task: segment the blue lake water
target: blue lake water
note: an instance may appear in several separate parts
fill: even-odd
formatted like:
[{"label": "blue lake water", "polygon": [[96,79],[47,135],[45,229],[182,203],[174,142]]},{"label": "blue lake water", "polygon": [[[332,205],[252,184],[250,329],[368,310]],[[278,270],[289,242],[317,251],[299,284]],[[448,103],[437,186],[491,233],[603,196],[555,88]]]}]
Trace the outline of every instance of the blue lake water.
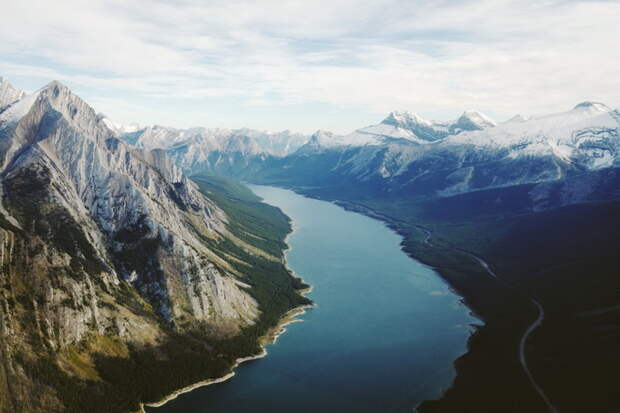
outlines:
[{"label": "blue lake water", "polygon": [[291,324],[275,344],[267,347],[268,357],[242,364],[232,379],[187,393],[156,409],[148,408],[149,413],[326,412],[411,412],[420,401],[436,398],[450,385],[455,375],[452,362],[465,351],[471,323],[477,322],[433,270],[405,255],[400,248],[401,238],[380,222],[343,209],[331,203],[307,198],[284,189],[251,185],[252,190],[267,202],[280,208],[292,219],[295,230],[287,240],[292,249],[286,255],[291,269],[315,288],[309,296],[318,306],[300,317],[304,322]]}]

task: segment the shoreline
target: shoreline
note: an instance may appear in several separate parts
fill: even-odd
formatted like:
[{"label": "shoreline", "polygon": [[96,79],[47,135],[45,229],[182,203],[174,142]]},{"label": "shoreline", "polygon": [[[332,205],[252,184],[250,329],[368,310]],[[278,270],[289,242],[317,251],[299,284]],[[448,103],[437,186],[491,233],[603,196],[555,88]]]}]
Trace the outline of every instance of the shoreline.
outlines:
[{"label": "shoreline", "polygon": [[[182,395],[197,389],[203,387],[224,382],[235,376],[236,370],[242,363],[263,358],[268,355],[267,346],[276,344],[278,338],[287,331],[286,326],[295,323],[305,321],[296,317],[306,313],[306,309],[317,308],[316,304],[312,303],[294,308],[285,313],[277,324],[266,332],[259,340],[259,345],[261,349],[258,354],[244,357],[237,358],[230,368],[230,372],[221,377],[208,379],[195,383],[174,391],[159,401],[148,403],[141,403],[137,413],[146,413],[145,407],[158,408]],[[305,296],[313,291],[313,286],[308,284],[289,267],[286,255],[293,249],[288,243],[289,238],[298,228],[291,224],[291,230],[286,236],[284,240],[287,246],[283,251],[283,262],[293,277],[297,278],[309,287],[298,290],[299,295]]]},{"label": "shoreline", "polygon": [[[471,342],[481,329],[485,327],[488,323],[483,316],[475,312],[468,304],[468,298],[463,294],[459,293],[442,271],[429,263],[422,257],[415,255],[406,249],[404,242],[406,235],[401,229],[398,224],[406,224],[406,222],[393,218],[365,205],[361,205],[351,201],[320,197],[311,195],[294,187],[281,186],[266,184],[268,186],[290,190],[299,195],[312,199],[328,202],[340,207],[347,211],[359,214],[380,222],[384,224],[388,229],[402,238],[399,248],[409,258],[422,264],[435,272],[439,279],[443,281],[449,291],[457,297],[455,302],[467,309],[470,316],[476,320],[467,324],[467,329],[469,333],[463,353],[461,354],[452,361],[451,365],[455,373],[453,380],[448,386],[442,389],[439,395],[435,399],[423,400],[417,403],[413,408],[413,413],[420,413],[419,409],[425,403],[429,401],[443,399],[448,391],[453,388],[456,380],[461,373],[458,367],[459,361],[471,353]],[[419,229],[427,233],[427,237],[422,243],[429,243],[430,235],[427,229],[419,225],[414,225]],[[293,231],[286,236],[285,241],[297,229],[293,227]],[[288,251],[290,251],[290,245]]]},{"label": "shoreline", "polygon": [[[451,364],[455,372],[455,375],[450,385],[443,389],[438,397],[434,399],[424,400],[417,403],[413,408],[413,413],[420,413],[419,409],[427,402],[443,399],[448,391],[453,388],[458,376],[462,374],[459,370],[459,362],[471,352],[471,342],[475,337],[488,323],[483,316],[475,312],[472,308],[468,306],[468,298],[464,295],[458,292],[447,277],[442,273],[440,269],[435,267],[426,261],[423,257],[417,256],[405,248],[404,242],[406,235],[398,226],[399,223],[406,224],[405,222],[395,219],[376,210],[368,206],[358,204],[352,201],[327,198],[310,195],[293,187],[283,187],[302,196],[332,203],[348,211],[360,214],[383,223],[388,229],[402,238],[400,246],[400,250],[410,258],[421,263],[434,271],[437,275],[445,284],[450,292],[458,297],[457,302],[468,310],[469,315],[478,321],[478,323],[474,322],[468,324],[469,334],[464,352],[454,359]],[[430,238],[430,234],[427,229],[419,225],[415,225],[418,229],[427,233],[427,237],[422,243],[428,243]]]}]

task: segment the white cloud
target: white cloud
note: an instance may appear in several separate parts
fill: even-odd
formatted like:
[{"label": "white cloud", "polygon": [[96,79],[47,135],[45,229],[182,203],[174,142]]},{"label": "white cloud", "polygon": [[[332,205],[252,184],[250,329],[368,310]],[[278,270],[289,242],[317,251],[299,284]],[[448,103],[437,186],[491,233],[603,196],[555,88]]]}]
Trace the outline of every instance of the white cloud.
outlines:
[{"label": "white cloud", "polygon": [[[250,108],[312,102],[341,107],[365,107],[363,117],[401,107],[426,114],[455,113],[472,106],[506,117],[518,112],[535,113],[565,109],[584,99],[602,100],[613,106],[620,102],[620,78],[617,74],[620,51],[618,47],[620,3],[605,1],[523,1],[501,0],[457,1],[442,0],[421,2],[386,0],[377,1],[335,0],[328,2],[284,1],[177,1],[54,1],[28,1],[3,4],[3,23],[0,28],[0,73],[9,76],[29,76],[49,80],[53,78],[88,89],[91,95],[101,94],[100,102],[118,101],[131,96],[194,100],[207,111],[216,99],[235,99],[249,108],[242,116],[253,116]],[[128,105],[106,105],[106,110],[111,116],[126,117]],[[151,119],[161,111],[142,101],[138,114]],[[284,120],[274,128],[297,128]]]}]

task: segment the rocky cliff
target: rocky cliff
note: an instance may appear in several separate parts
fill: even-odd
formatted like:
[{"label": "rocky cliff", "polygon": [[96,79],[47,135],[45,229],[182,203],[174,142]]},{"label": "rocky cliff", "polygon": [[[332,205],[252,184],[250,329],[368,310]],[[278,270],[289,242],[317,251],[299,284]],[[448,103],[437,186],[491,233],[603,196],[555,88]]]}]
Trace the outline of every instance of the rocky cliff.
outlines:
[{"label": "rocky cliff", "polygon": [[0,112],[0,411],[13,412],[64,411],[74,408],[52,383],[39,380],[41,360],[49,362],[54,373],[82,380],[96,381],[101,378],[93,354],[128,358],[130,347],[136,351],[170,342],[172,336],[198,332],[217,341],[238,336],[242,330],[256,324],[262,313],[248,280],[252,265],[239,266],[240,257],[227,254],[227,244],[249,251],[251,247],[229,232],[229,218],[216,204],[202,194],[161,151],[149,151],[132,147],[119,140],[90,106],[60,83],[54,82],[32,94],[16,92],[4,82],[1,95],[5,103]]}]

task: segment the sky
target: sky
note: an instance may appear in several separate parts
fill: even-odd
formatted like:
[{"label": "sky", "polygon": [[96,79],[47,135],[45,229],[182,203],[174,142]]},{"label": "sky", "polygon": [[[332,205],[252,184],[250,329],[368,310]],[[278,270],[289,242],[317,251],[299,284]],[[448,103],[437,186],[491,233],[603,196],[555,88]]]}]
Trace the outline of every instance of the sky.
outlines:
[{"label": "sky", "polygon": [[486,0],[471,1],[357,0],[302,1],[94,0],[33,0],[4,2],[0,8],[0,74],[23,90],[33,91],[53,80],[62,81],[99,111],[115,121],[183,127],[198,126],[312,132],[320,128],[342,134],[380,121],[392,110],[410,110],[430,119],[446,120],[458,117],[465,109],[477,109],[500,121],[517,114],[530,115],[568,110],[583,100],[595,100],[616,108],[620,106],[620,1],[538,1]]}]

